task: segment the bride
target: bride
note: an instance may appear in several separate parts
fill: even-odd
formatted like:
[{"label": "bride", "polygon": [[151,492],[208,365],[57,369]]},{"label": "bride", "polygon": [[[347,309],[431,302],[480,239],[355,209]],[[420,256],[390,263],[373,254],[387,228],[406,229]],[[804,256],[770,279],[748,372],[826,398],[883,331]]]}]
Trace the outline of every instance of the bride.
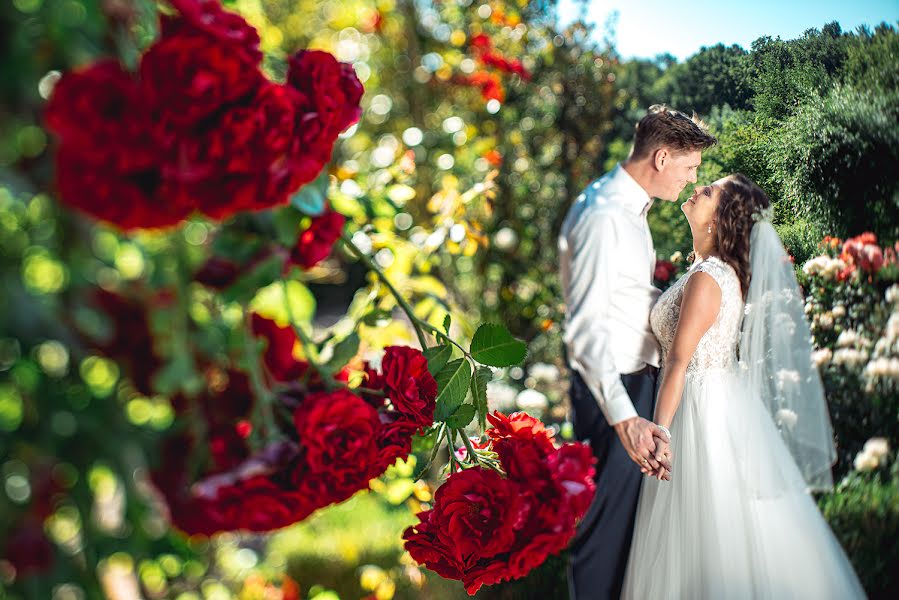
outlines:
[{"label": "bride", "polygon": [[696,259],[689,271],[660,297],[651,314],[651,326],[662,347],[664,361],[654,420],[670,431],[673,458],[669,483],[660,472],[643,483],[622,597],[640,600],[669,598],[714,599],[865,598],[865,594],[848,559],[807,491],[832,489],[831,466],[836,455],[821,380],[811,361],[811,338],[792,264],[767,216],[771,209],[766,194],[744,175],[736,174],[698,188],[682,208],[692,229]]}]

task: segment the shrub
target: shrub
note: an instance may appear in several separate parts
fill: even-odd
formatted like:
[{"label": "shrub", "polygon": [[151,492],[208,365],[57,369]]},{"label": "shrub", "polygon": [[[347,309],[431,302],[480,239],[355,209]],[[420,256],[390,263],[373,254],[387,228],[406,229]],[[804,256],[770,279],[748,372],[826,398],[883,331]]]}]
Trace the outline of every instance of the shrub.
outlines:
[{"label": "shrub", "polygon": [[871,473],[851,473],[837,485],[834,491],[821,497],[819,507],[851,560],[871,600],[899,597],[899,580],[894,576],[899,570],[899,545],[895,544],[899,536],[899,463],[894,462],[890,469],[883,468]]},{"label": "shrub", "polygon": [[899,180],[895,177],[899,169],[899,95],[896,91],[884,92],[861,92],[851,87],[837,87],[827,95],[813,97],[796,112],[778,131],[769,155],[769,165],[773,179],[783,184],[781,199],[784,207],[809,220],[823,225],[833,234],[843,236],[851,232],[873,230],[878,236],[894,238],[899,236]]}]

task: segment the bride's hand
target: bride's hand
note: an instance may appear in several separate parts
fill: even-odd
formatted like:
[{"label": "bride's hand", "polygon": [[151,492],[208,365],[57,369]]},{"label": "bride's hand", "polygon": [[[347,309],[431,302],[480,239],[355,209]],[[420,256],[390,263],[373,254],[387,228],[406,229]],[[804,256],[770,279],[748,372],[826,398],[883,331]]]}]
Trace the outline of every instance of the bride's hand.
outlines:
[{"label": "bride's hand", "polygon": [[[655,457],[657,435],[664,436],[656,424],[641,417],[633,417],[617,423],[613,426],[630,458],[639,466],[642,473],[649,473],[660,468],[660,464]],[[670,461],[666,468],[670,471]]]},{"label": "bride's hand", "polygon": [[654,456],[656,460],[659,464],[659,468],[645,473],[649,476],[654,477],[660,480],[671,481],[671,473],[672,455],[670,447],[670,443],[664,435],[660,434],[654,434],[655,447]]}]

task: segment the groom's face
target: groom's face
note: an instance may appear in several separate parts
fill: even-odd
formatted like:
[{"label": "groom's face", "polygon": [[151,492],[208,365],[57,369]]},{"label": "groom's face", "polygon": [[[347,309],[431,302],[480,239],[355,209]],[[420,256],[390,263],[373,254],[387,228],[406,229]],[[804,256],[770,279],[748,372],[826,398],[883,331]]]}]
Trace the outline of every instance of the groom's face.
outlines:
[{"label": "groom's face", "polygon": [[664,157],[657,161],[660,176],[658,198],[672,202],[676,201],[688,183],[697,183],[697,170],[701,163],[701,150],[684,151],[678,152],[669,150]]}]

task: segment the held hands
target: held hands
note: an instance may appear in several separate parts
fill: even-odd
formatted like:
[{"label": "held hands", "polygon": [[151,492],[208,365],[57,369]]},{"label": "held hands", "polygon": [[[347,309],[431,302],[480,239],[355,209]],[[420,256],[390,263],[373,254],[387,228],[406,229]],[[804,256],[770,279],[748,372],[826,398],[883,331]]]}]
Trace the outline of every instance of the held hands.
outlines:
[{"label": "held hands", "polygon": [[668,438],[665,432],[652,422],[640,417],[634,417],[613,425],[629,456],[640,468],[642,473],[666,481],[670,480],[671,466],[671,453]]}]

